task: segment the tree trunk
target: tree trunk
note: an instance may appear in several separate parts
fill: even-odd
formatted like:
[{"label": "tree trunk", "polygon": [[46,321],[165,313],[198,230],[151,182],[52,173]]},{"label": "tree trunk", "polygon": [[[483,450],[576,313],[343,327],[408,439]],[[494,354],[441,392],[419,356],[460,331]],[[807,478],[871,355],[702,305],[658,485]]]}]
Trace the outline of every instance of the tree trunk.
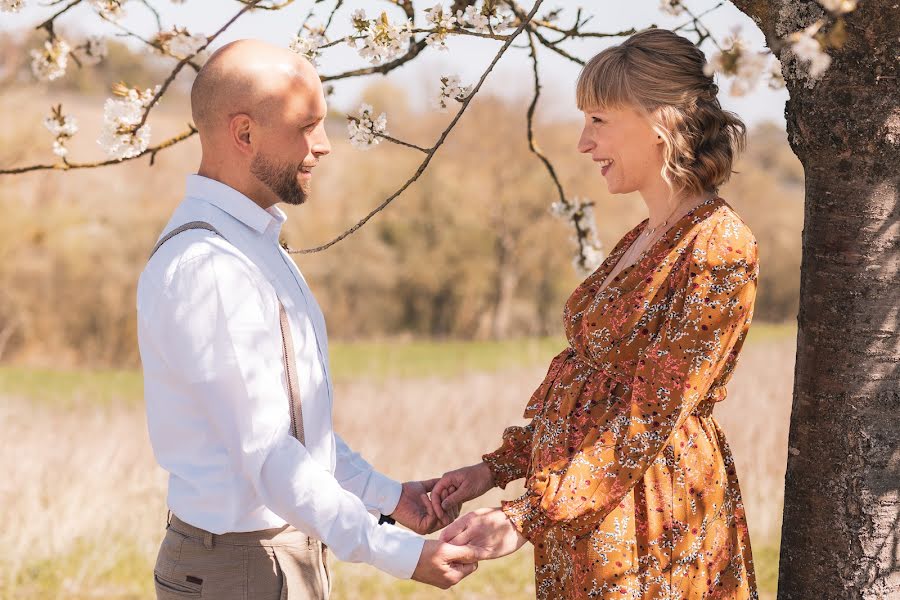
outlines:
[{"label": "tree trunk", "polygon": [[[900,184],[900,85],[897,56],[900,15],[896,0],[862,0],[855,11],[846,16],[847,40],[843,48],[829,51],[834,62],[820,80],[811,83],[791,51],[778,51],[790,95],[786,110],[789,142],[805,168],[806,191],[798,339],[787,470],[778,599],[871,599],[900,598],[900,369],[900,336],[897,332],[900,291],[900,214],[897,195]],[[778,49],[777,39],[808,25],[824,14],[817,2],[734,0],[734,5],[753,18],[766,35],[770,48]]]}]

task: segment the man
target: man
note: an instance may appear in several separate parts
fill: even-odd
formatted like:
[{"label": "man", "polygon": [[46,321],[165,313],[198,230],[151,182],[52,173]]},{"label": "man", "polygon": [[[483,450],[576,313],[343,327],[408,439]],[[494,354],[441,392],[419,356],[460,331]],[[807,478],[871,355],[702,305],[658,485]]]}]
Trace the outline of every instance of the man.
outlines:
[{"label": "man", "polygon": [[331,584],[325,555],[327,547],[343,560],[368,563],[396,577],[410,578],[446,589],[477,568],[471,549],[425,539],[380,520],[370,513],[385,515],[422,534],[449,523],[437,518],[427,495],[435,481],[398,483],[378,473],[332,431],[332,392],[324,318],[299,270],[279,245],[279,231],[286,217],[276,203],[301,204],[308,198],[313,169],[330,148],[324,129],[326,105],[318,75],[306,60],[284,49],[244,39],[215,52],[197,75],[191,94],[192,111],[203,151],[199,173],[188,177],[186,197],[175,212],[139,280],[137,299],[139,344],[144,369],[148,427],[157,461],[168,471],[170,519],[154,571],[157,598],[192,597],[268,599],[327,598]]}]

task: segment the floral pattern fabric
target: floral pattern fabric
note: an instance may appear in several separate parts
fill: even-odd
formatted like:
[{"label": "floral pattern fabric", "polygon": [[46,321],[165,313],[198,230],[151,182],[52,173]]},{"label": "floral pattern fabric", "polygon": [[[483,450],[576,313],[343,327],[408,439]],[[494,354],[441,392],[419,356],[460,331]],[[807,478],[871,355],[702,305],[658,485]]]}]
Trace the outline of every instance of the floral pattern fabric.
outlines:
[{"label": "floral pattern fabric", "polygon": [[640,257],[600,289],[619,259],[648,223],[643,221],[621,239],[604,263],[573,292],[563,312],[569,347],[554,358],[546,376],[526,406],[527,426],[506,428],[500,449],[484,456],[499,486],[526,476],[526,493],[501,507],[519,531],[534,544],[537,598],[541,599],[615,598],[680,600],[757,598],[749,537],[734,462],[722,432],[711,413],[715,403],[722,400],[751,321],[758,277],[757,245],[753,234],[723,199],[716,197],[694,207]]}]

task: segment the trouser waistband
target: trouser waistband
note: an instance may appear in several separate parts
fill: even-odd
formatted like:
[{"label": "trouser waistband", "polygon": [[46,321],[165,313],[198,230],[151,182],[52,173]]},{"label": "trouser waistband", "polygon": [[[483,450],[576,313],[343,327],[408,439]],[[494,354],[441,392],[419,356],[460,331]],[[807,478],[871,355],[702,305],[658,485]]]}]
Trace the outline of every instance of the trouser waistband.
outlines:
[{"label": "trouser waistband", "polygon": [[206,548],[212,548],[215,544],[237,546],[283,546],[290,545],[294,546],[304,544],[310,546],[321,543],[316,539],[306,535],[290,525],[277,528],[245,532],[232,532],[221,534],[214,534],[201,528],[194,526],[183,521],[170,511],[167,527],[187,537],[200,540]]}]

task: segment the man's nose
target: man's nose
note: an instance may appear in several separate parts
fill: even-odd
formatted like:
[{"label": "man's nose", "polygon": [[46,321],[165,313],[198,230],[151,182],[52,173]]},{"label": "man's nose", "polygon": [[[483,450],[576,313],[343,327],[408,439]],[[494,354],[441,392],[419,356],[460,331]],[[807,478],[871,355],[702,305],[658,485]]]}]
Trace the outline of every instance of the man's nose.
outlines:
[{"label": "man's nose", "polygon": [[311,147],[311,151],[314,155],[319,156],[327,155],[331,149],[330,142],[325,131],[324,121],[319,127],[316,135],[313,140],[313,143]]}]

